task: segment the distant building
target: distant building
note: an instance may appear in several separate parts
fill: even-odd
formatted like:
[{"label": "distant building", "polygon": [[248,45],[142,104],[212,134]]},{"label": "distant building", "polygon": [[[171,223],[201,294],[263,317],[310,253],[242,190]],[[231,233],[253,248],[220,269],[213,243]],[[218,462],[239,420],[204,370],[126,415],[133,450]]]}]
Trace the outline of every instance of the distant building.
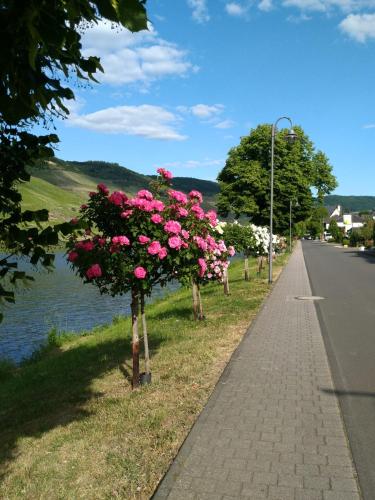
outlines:
[{"label": "distant building", "polygon": [[342,206],[338,205],[335,207],[326,207],[328,211],[329,215],[324,221],[325,232],[329,232],[329,226],[332,220],[336,220],[337,224],[339,228],[343,228],[345,235],[349,230],[360,228],[364,226],[364,219],[360,216],[356,214],[343,213]]}]

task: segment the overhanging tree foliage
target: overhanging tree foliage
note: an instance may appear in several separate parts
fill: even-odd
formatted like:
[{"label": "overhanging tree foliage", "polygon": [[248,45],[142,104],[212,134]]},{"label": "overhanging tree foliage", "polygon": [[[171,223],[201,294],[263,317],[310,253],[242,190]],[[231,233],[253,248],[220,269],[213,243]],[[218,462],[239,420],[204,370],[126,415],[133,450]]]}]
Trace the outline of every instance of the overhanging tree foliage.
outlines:
[{"label": "overhanging tree foliage", "polygon": [[[14,301],[13,287],[17,281],[31,279],[18,271],[15,257],[22,255],[28,258],[32,264],[40,264],[47,267],[53,263],[53,255],[45,250],[46,246],[57,243],[59,233],[68,234],[72,229],[71,225],[65,224],[51,227],[47,225],[48,214],[46,210],[22,212],[21,207],[21,197],[17,189],[19,182],[27,182],[30,178],[26,168],[45,158],[53,155],[52,145],[58,142],[58,137],[54,134],[39,136],[31,134],[32,126],[39,123],[47,125],[57,116],[65,116],[69,113],[64,102],[75,98],[71,87],[78,82],[96,81],[95,74],[102,69],[99,58],[93,56],[85,57],[82,52],[81,37],[87,27],[103,18],[134,31],[147,29],[146,0],[0,0],[0,25],[3,41],[0,57],[0,190],[0,238],[7,255],[0,260],[0,300]],[[40,222],[46,223],[41,227]]]},{"label": "overhanging tree foliage", "polygon": [[[313,205],[313,197],[311,189],[315,188],[322,197],[338,185],[326,157],[322,152],[315,152],[313,144],[300,126],[293,127],[299,139],[293,144],[289,144],[285,139],[286,130],[280,130],[277,134],[275,140],[274,169],[274,225],[277,232],[282,232],[287,230],[289,226],[289,206],[290,200],[298,200],[298,206],[293,208],[293,220],[297,222],[306,219],[311,212]],[[225,166],[218,176],[221,191],[219,195],[218,208],[220,214],[225,216],[232,211],[237,218],[241,215],[247,215],[253,223],[260,225],[269,225],[270,189],[270,165],[271,125],[263,124],[252,130],[248,136],[242,138],[240,144],[230,150]]]}]

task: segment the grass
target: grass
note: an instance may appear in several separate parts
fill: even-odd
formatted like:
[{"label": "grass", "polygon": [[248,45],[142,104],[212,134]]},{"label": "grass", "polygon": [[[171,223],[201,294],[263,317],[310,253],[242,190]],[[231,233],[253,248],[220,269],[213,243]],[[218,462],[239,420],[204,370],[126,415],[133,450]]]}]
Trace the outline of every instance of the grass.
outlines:
[{"label": "grass", "polygon": [[[153,384],[132,392],[130,388],[130,323],[128,318],[118,318],[111,324],[83,337],[67,337],[63,342],[51,336],[49,345],[39,357],[9,374],[9,366],[4,370],[7,375],[0,383],[0,498],[12,499],[121,498],[145,499],[150,497],[207,400],[228,360],[268,292],[266,273],[260,278],[255,278],[255,261],[251,266],[252,281],[246,283],[242,278],[242,263],[238,260],[230,267],[231,295],[224,297],[222,287],[214,284],[205,286],[202,293],[207,320],[194,323],[192,319],[190,290],[182,289],[148,307],[148,317],[152,356]],[[274,267],[276,275],[286,259],[286,255],[279,258]]]}]

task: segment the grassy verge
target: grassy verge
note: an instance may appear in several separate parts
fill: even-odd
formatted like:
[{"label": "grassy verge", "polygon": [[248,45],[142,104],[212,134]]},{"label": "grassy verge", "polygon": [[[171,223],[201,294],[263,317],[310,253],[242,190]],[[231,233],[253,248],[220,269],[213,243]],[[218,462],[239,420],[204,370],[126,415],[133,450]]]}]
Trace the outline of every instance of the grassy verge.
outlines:
[{"label": "grassy verge", "polygon": [[[268,292],[266,276],[246,282],[242,281],[242,263],[238,261],[230,267],[231,296],[225,297],[221,286],[211,284],[202,289],[207,320],[197,323],[192,322],[190,290],[181,290],[149,307],[148,314],[152,356],[153,384],[133,393],[130,389],[130,322],[125,318],[84,337],[70,338],[43,353],[35,362],[27,364],[0,382],[0,498],[14,499],[119,498],[149,498],[209,396],[221,372]],[[274,270],[277,275],[288,256],[282,256],[275,263]],[[251,275],[255,277],[255,262],[251,263]]]}]

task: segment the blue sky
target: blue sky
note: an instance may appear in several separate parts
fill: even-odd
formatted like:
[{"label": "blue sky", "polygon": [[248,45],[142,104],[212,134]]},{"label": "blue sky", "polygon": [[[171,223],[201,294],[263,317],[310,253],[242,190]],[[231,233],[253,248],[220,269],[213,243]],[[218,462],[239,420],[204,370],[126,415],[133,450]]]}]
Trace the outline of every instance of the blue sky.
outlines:
[{"label": "blue sky", "polygon": [[317,147],[328,155],[340,184],[336,192],[342,194],[375,195],[374,151],[375,143],[375,0],[147,0],[151,31],[134,34],[102,24],[84,34],[84,49],[86,53],[100,56],[106,73],[100,78],[102,84],[76,90],[77,101],[72,105],[70,119],[56,124],[61,141],[57,156],[67,160],[102,160],[115,162],[142,173],[153,173],[158,166],[168,167],[174,174],[214,180],[224,164],[229,149],[239,143],[240,138],[259,123],[273,122],[280,116],[290,116],[293,122],[302,126]]}]

